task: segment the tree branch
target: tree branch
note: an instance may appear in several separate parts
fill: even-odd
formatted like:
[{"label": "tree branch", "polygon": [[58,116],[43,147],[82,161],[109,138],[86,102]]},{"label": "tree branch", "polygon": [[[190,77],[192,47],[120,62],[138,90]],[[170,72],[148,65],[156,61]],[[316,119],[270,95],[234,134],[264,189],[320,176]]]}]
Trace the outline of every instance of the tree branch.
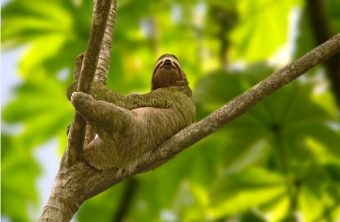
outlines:
[{"label": "tree branch", "polygon": [[[64,190],[62,189],[67,182],[63,180],[64,171],[83,160],[83,150],[86,128],[86,122],[80,115],[76,113],[75,117],[70,129],[68,140],[68,146],[60,164],[60,168],[48,201],[38,221],[69,221],[77,210],[80,204],[76,198],[72,198],[74,193],[69,193],[70,190]],[[111,0],[95,0],[91,31],[87,50],[84,56],[83,64],[80,71],[80,77],[78,85],[78,90],[86,93],[90,92],[92,82],[97,69],[97,65],[105,30],[106,32],[111,29],[106,27],[111,6],[115,8],[116,4],[111,4]],[[106,49],[105,45],[102,51],[105,55],[103,58],[107,57],[107,51],[109,52],[107,60],[109,60],[109,56],[111,52],[111,46]],[[106,44],[109,38],[105,37],[104,39]],[[107,75],[108,64],[105,71],[105,75]],[[110,43],[112,46],[112,38],[109,37]],[[112,26],[110,26],[112,31]]]},{"label": "tree branch", "polygon": [[[111,0],[95,0],[91,31],[87,50],[84,56],[84,59],[80,74],[80,77],[77,91],[81,91],[86,93],[90,92],[92,82],[96,71],[98,59],[105,30],[111,6]],[[86,123],[84,119],[77,113],[76,113],[75,117],[70,129],[68,141],[68,145],[65,158],[67,164],[71,164],[75,162],[83,159],[83,148],[85,135]]]},{"label": "tree branch", "polygon": [[[105,85],[108,78],[110,61],[112,48],[112,38],[116,17],[116,8],[117,2],[116,0],[112,0],[112,2],[109,13],[102,42],[101,44],[101,48],[99,53],[98,60],[94,77],[94,81],[97,82],[101,82]],[[94,128],[86,123],[85,135],[85,139],[83,147],[87,147],[85,146],[92,141],[96,134]]]},{"label": "tree branch", "polygon": [[[195,143],[224,126],[227,123],[246,112],[254,105],[281,87],[287,84],[301,75],[316,65],[340,52],[340,34],[337,34],[323,44],[318,46],[294,62],[275,72],[267,78],[251,88],[239,96],[235,98],[219,109],[203,119],[197,122],[192,124],[179,132],[154,150],[149,161],[139,166],[134,174],[146,171],[155,168],[187,147]],[[123,177],[129,175],[121,175]]]},{"label": "tree branch", "polygon": [[112,37],[116,19],[116,8],[117,2],[116,0],[112,0],[112,2],[108,17],[102,42],[98,61],[95,74],[94,81],[100,81],[104,83],[106,83],[107,79],[108,79],[109,67],[111,55],[112,47]]},{"label": "tree branch", "polygon": [[[173,136],[151,152],[148,160],[137,167],[135,171],[130,173],[126,172],[118,173],[117,169],[101,171],[95,169],[84,162],[78,162],[70,166],[61,168],[56,178],[56,183],[51,196],[53,197],[62,195],[63,200],[58,199],[57,201],[64,209],[74,213],[78,208],[82,202],[118,183],[124,179],[135,174],[154,169],[172,158],[181,151],[219,129],[227,123],[246,112],[254,105],[261,100],[281,87],[287,84],[311,68],[323,61],[340,52],[340,33],[323,44],[317,47],[296,61],[277,71],[267,78],[248,90],[205,118],[197,122],[190,125]],[[62,222],[68,220],[58,220]]]}]

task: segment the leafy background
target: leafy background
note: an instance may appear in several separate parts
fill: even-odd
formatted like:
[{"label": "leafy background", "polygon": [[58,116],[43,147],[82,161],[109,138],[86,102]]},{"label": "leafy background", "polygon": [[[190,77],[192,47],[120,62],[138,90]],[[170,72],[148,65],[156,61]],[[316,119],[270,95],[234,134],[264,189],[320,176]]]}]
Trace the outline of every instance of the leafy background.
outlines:
[{"label": "leafy background", "polygon": [[[281,89],[218,132],[206,138],[156,170],[132,178],[87,201],[80,209],[74,220],[81,221],[340,221],[340,140],[339,109],[324,68],[319,66],[297,80]],[[305,0],[165,0],[161,1],[141,0],[119,0],[109,83],[114,90],[122,93],[145,92],[150,89],[150,77],[156,57],[165,52],[172,52],[179,57],[193,89],[197,108],[197,119],[202,118],[271,73],[317,45],[314,40]],[[66,143],[66,128],[72,119],[73,109],[65,97],[65,90],[72,81],[75,57],[86,49],[92,12],[92,0],[12,0],[2,4],[2,49],[4,54],[20,50],[19,60],[15,73],[2,73],[2,78],[7,75],[17,75],[20,80],[11,90],[10,100],[2,107],[1,150],[2,221],[36,221],[46,200],[42,194],[48,193],[51,187],[38,186],[47,166],[39,161],[36,154],[38,149],[48,166],[56,171],[58,163]],[[336,0],[324,0],[327,21],[335,34],[340,31],[340,2]],[[6,61],[2,67],[10,64]],[[49,175],[51,181],[54,175]]]}]

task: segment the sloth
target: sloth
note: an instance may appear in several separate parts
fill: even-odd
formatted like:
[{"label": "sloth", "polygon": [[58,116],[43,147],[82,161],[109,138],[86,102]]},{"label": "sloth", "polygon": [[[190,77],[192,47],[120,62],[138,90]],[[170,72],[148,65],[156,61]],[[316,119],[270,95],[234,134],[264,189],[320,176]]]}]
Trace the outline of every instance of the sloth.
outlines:
[{"label": "sloth", "polygon": [[192,100],[192,92],[186,77],[176,56],[169,54],[164,54],[157,61],[152,75],[151,86],[151,92],[144,94],[139,94],[123,95],[113,92],[100,82],[93,83],[90,95],[80,92],[73,92],[70,99],[77,112],[87,121],[88,125],[94,129],[95,135],[84,147],[84,155],[87,162],[92,166],[100,170],[104,170],[114,168],[125,170],[132,172],[138,164],[148,159],[151,151],[168,139],[173,135],[193,122],[195,118],[195,106]]}]

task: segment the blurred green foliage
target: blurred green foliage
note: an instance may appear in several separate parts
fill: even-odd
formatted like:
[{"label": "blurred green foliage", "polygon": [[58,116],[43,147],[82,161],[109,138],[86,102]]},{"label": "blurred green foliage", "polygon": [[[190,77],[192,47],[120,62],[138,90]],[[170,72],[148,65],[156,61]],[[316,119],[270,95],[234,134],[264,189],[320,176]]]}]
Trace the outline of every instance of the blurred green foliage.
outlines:
[{"label": "blurred green foliage", "polygon": [[[340,141],[339,109],[334,102],[334,95],[329,91],[323,68],[318,67],[306,75],[281,89],[218,132],[206,138],[156,170],[136,177],[133,186],[127,181],[87,201],[76,215],[77,221],[112,221],[116,220],[135,221],[287,221],[298,218],[308,221],[334,221],[340,218]],[[114,90],[122,93],[145,92],[150,88],[150,77],[156,57],[165,52],[171,52],[179,57],[194,91],[198,119],[202,118],[273,72],[278,67],[315,46],[304,8],[305,0],[165,0],[161,1],[141,0],[119,0],[110,75],[108,83]],[[36,181],[39,177],[40,168],[32,153],[36,147],[54,138],[59,140],[61,153],[66,143],[66,127],[72,121],[73,109],[66,99],[65,91],[73,78],[74,61],[77,55],[86,49],[91,19],[92,1],[88,0],[11,0],[2,9],[2,45],[4,50],[10,50],[23,45],[27,47],[18,66],[18,72],[23,82],[16,87],[13,99],[3,109],[2,119],[7,127],[17,127],[14,133],[4,128],[1,135],[2,159],[2,214],[12,221],[34,221],[38,215],[30,215],[30,208],[39,202]],[[340,6],[338,0],[326,0],[328,19],[334,30],[340,30]],[[125,195],[132,187],[134,195],[127,200]],[[281,50],[285,46],[294,50]],[[298,19],[294,24],[293,16]],[[298,39],[291,38],[298,34]]]}]

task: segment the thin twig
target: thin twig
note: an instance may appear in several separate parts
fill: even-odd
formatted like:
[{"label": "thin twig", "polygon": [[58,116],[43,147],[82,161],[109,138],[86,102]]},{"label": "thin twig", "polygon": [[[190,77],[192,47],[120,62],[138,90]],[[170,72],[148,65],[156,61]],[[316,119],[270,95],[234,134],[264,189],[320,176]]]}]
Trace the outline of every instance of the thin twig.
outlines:
[{"label": "thin twig", "polygon": [[100,81],[104,83],[106,83],[107,79],[108,79],[109,67],[112,49],[112,40],[113,32],[115,24],[116,16],[116,8],[117,2],[116,0],[112,0],[111,9],[110,7],[109,15],[106,26],[100,51],[99,57],[95,74],[94,81]]}]

